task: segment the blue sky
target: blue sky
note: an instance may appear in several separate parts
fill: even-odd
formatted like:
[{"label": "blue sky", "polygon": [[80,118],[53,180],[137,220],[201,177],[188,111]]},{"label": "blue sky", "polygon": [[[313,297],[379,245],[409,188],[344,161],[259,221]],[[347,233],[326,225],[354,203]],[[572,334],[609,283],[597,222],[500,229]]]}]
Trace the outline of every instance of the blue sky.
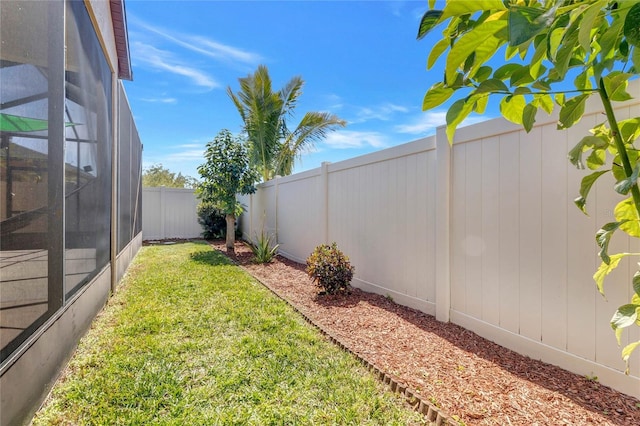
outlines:
[{"label": "blue sky", "polygon": [[[238,91],[238,77],[245,77],[262,64],[268,66],[276,90],[296,74],[307,82],[291,123],[296,124],[305,111],[328,111],[346,120],[348,126],[335,132],[304,155],[294,169],[298,172],[317,167],[324,161],[335,162],[421,138],[434,133],[437,126],[444,124],[446,108],[422,113],[421,104],[425,91],[442,77],[442,66],[436,65],[432,71],[426,71],[426,57],[440,31],[419,42],[415,38],[420,18],[429,5],[425,1],[160,1],[126,0],[126,8],[134,81],[124,83],[144,148],[143,167],[160,163],[168,169],[198,178],[197,170],[207,143],[223,128],[239,134],[242,123],[237,111],[226,93],[227,86]],[[483,119],[496,115],[489,110]]]}]

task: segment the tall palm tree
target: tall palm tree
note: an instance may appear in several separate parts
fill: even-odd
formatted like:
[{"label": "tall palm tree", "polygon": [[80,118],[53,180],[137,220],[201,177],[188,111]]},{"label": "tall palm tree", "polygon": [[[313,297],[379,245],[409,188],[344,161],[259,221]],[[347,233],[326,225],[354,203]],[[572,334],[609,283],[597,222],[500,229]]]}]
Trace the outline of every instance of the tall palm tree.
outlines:
[{"label": "tall palm tree", "polygon": [[287,120],[292,114],[305,82],[298,76],[294,77],[279,91],[273,92],[271,79],[266,66],[260,65],[255,73],[239,79],[240,89],[236,94],[228,87],[227,92],[241,115],[248,138],[248,148],[250,161],[259,171],[264,182],[278,175],[286,176],[292,173],[295,160],[299,158],[304,149],[311,147],[313,143],[324,138],[328,132],[345,126],[346,122],[335,115],[325,112],[307,112],[292,132],[287,125]]}]

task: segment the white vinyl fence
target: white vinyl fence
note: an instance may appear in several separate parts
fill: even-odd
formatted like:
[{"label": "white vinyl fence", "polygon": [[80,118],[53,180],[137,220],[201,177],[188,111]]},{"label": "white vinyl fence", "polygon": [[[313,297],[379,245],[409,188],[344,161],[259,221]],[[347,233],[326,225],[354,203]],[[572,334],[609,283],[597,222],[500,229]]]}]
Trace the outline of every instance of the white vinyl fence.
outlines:
[{"label": "white vinyl fence", "polygon": [[[436,135],[396,147],[263,183],[255,194],[240,198],[248,209],[239,222],[245,238],[253,238],[262,231],[275,235],[282,255],[302,263],[317,244],[335,242],[348,255],[356,269],[353,286],[392,297],[396,301],[460,325],[519,353],[548,362],[582,375],[597,376],[601,383],[640,398],[640,350],[634,354],[628,376],[609,321],[618,306],[629,302],[632,291],[630,280],[637,268],[636,261],[623,260],[618,269],[606,279],[606,300],[598,294],[592,276],[599,264],[594,236],[599,227],[613,220],[613,208],[620,199],[612,190],[612,182],[602,178],[592,190],[587,207],[591,216],[585,216],[573,205],[582,177],[590,171],[578,171],[567,161],[567,153],[595,124],[605,120],[596,102],[591,102],[580,124],[563,131],[556,130],[557,115],[538,114],[538,121],[530,134],[501,118],[459,129],[452,147],[448,143],[442,126]],[[622,251],[640,252],[640,242],[624,238],[622,232],[612,240],[610,254]],[[640,102],[636,99],[616,108],[619,119],[640,116]],[[622,344],[640,339],[637,326],[623,334]],[[640,92],[637,82],[629,87],[636,97]]]},{"label": "white vinyl fence", "polygon": [[180,238],[198,238],[202,236],[203,229],[197,221],[197,206],[199,202],[194,193],[194,189],[170,188],[163,187],[153,188],[145,187],[142,191],[142,227],[144,240],[150,240]]}]

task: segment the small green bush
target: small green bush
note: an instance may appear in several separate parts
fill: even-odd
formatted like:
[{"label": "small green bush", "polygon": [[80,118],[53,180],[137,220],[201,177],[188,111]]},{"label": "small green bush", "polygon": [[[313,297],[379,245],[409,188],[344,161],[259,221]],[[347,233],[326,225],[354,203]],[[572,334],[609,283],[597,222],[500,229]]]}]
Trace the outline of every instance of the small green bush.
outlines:
[{"label": "small green bush", "polygon": [[246,243],[251,249],[254,255],[254,261],[257,263],[270,263],[273,259],[277,252],[279,245],[271,246],[271,237],[263,232],[258,236],[256,233],[256,243]]},{"label": "small green bush", "polygon": [[351,282],[355,268],[350,264],[349,259],[344,253],[337,248],[335,241],[332,245],[324,244],[317,246],[306,261],[306,272],[311,277],[315,284],[323,290],[319,294],[334,294],[342,290],[346,290]]},{"label": "small green bush", "polygon": [[224,238],[226,231],[226,223],[225,214],[212,203],[206,202],[201,202],[197,207],[198,222],[203,228],[203,237],[208,240],[209,239]]}]

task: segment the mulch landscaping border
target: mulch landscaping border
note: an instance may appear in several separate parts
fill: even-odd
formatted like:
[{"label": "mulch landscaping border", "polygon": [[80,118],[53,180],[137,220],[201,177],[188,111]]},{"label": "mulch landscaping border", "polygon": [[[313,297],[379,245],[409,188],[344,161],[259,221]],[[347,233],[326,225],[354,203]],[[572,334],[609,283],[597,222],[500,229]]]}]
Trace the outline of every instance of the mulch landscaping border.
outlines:
[{"label": "mulch landscaping border", "polygon": [[419,397],[417,392],[404,384],[399,383],[391,376],[353,351],[338,339],[313,321],[299,309],[267,284],[253,274],[241,264],[227,255],[224,251],[218,250],[212,242],[206,241],[212,248],[225,256],[231,262],[242,269],[246,272],[278,298],[286,303],[296,311],[304,320],[322,333],[331,342],[354,357],[377,377],[379,381],[388,387],[391,391],[404,397],[406,401],[413,409],[422,414],[434,425],[439,426],[460,426],[461,423],[445,413],[439,408],[429,401],[425,401]]}]

